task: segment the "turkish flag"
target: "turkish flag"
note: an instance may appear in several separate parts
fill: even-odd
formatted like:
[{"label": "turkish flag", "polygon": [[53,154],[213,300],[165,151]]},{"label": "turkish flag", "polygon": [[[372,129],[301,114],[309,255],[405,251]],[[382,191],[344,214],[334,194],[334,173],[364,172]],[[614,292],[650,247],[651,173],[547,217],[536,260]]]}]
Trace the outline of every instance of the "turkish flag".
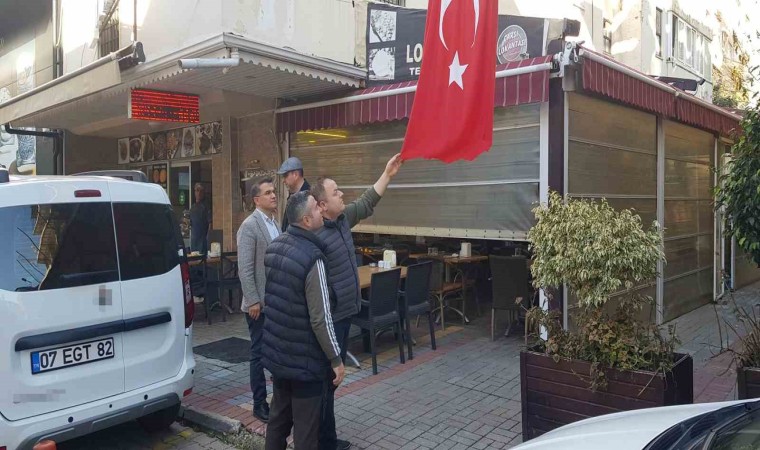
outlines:
[{"label": "turkish flag", "polygon": [[417,158],[436,159],[449,163],[462,159],[472,160],[491,147],[493,138],[493,126],[498,6],[498,0],[429,0],[423,48],[423,58],[420,75],[401,154],[402,160]]}]

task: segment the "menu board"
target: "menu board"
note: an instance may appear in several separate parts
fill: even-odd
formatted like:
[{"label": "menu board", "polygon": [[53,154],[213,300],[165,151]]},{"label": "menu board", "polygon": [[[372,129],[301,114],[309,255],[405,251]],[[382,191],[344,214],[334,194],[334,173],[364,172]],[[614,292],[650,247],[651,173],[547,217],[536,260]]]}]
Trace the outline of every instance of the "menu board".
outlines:
[{"label": "menu board", "polygon": [[[117,140],[118,164],[124,164],[187,159],[195,157],[213,155],[221,153],[223,144],[222,123],[217,121],[193,126],[122,138]],[[152,174],[148,174],[148,178],[152,180]]]}]

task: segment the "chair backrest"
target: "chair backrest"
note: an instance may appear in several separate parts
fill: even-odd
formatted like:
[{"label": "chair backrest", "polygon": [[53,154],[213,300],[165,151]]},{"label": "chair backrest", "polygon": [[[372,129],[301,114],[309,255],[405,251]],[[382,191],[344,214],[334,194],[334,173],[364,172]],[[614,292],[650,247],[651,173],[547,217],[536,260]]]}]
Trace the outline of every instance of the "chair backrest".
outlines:
[{"label": "chair backrest", "polygon": [[206,255],[199,256],[188,256],[187,259],[188,263],[199,262],[198,264],[190,265],[189,269],[191,289],[193,295],[197,296],[205,294],[205,290],[207,281],[207,272]]},{"label": "chair backrest", "polygon": [[382,316],[398,310],[398,293],[401,269],[397,269],[389,270],[373,273],[371,278],[370,295],[369,299],[371,312],[375,316]]},{"label": "chair backrest", "polygon": [[517,309],[520,307],[514,303],[518,297],[522,297],[524,306],[529,309],[528,288],[528,276],[527,261],[525,257],[517,256],[505,256],[491,255],[489,258],[491,271],[493,298],[493,309]]},{"label": "chair backrest", "polygon": [[409,266],[407,267],[407,275],[405,289],[405,295],[406,305],[409,307],[429,302],[430,282],[433,265],[433,261],[427,261]]},{"label": "chair backrest", "polygon": [[362,253],[357,251],[355,254],[357,265],[359,267],[363,266],[364,264],[364,258]]},{"label": "chair backrest", "polygon": [[429,258],[421,257],[417,259],[421,262],[427,262],[431,263],[430,279],[429,288],[430,291],[437,291],[442,289],[445,279],[445,266],[443,261],[439,259],[435,258]]}]

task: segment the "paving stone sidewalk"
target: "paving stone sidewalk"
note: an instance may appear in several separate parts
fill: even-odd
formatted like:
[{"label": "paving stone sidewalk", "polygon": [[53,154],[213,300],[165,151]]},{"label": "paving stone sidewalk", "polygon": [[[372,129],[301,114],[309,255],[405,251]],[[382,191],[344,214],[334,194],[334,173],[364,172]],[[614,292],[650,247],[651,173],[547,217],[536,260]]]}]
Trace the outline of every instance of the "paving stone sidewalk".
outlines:
[{"label": "paving stone sidewalk", "polygon": [[58,444],[57,449],[62,450],[143,450],[147,449],[160,450],[176,449],[189,450],[233,450],[237,448],[211,436],[176,423],[168,430],[154,433],[149,433],[143,430],[135,421],[108,429],[77,439]]},{"label": "paving stone sidewalk", "polygon": [[[369,356],[362,352],[361,342],[354,343],[349,349],[361,359],[362,369],[349,368],[346,380],[337,392],[336,411],[339,437],[353,442],[357,448],[406,449],[458,449],[509,448],[521,442],[519,354],[524,342],[517,334],[490,342],[488,321],[485,315],[464,326],[455,322],[447,326],[445,332],[437,328],[438,351],[431,351],[424,318],[413,333],[417,341],[414,360],[399,364],[397,347],[390,334],[380,336],[379,375],[372,375]],[[674,321],[683,344],[681,349],[694,357],[695,402],[721,401],[735,398],[735,372],[728,370],[730,354],[719,354],[720,341],[714,306],[706,305]],[[186,405],[239,420],[253,433],[265,435],[265,425],[253,418],[249,380],[248,363],[231,364],[196,356],[198,364],[194,393],[184,400]],[[238,314],[228,317],[228,323],[208,325],[198,320],[194,328],[194,341],[199,345],[233,336],[248,338],[244,316]],[[752,305],[760,300],[760,283],[735,292],[736,302],[741,305]],[[729,307],[718,307],[718,316],[731,318]]]}]

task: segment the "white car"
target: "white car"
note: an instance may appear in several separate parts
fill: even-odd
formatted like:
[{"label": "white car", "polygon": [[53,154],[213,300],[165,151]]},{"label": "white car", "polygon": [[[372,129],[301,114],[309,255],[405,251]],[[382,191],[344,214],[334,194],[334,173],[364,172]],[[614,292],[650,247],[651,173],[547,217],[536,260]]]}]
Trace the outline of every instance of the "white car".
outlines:
[{"label": "white car", "polygon": [[166,192],[158,185],[102,176],[10,177],[0,168],[0,387],[0,450],[29,449],[42,440],[61,442],[137,418],[148,429],[167,427],[176,419],[182,397],[192,392],[195,363],[192,351],[192,323],[194,311],[184,245]]},{"label": "white car", "polygon": [[514,448],[516,450],[600,450],[604,449],[625,450],[697,450],[760,449],[760,399],[716,403],[706,403],[643,409],[600,416],[576,422],[551,431]]}]

